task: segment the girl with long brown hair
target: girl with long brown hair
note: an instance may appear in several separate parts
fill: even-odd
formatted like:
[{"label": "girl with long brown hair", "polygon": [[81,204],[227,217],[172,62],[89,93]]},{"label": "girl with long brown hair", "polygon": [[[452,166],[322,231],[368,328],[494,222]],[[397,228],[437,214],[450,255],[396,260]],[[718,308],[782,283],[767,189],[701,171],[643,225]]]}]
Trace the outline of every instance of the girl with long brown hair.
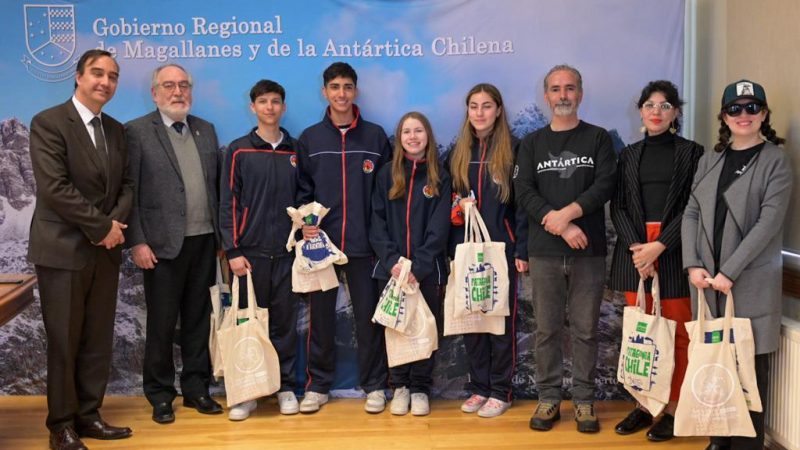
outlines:
[{"label": "girl with long brown hair", "polygon": [[527,222],[524,211],[515,212],[512,182],[517,142],[510,131],[501,94],[494,85],[481,83],[471,88],[466,97],[466,113],[460,134],[446,164],[453,179],[454,208],[451,217],[453,225],[451,232],[451,256],[456,243],[463,242],[464,231],[462,211],[466,202],[473,202],[486,223],[492,241],[505,242],[510,276],[509,303],[511,314],[506,317],[505,333],[499,336],[484,333],[464,335],[464,342],[469,361],[469,390],[472,394],[461,406],[462,411],[469,413],[477,412],[480,417],[495,417],[501,415],[510,407],[512,399],[511,384],[515,362],[516,346],[515,334],[517,279],[517,272],[527,272]]}]

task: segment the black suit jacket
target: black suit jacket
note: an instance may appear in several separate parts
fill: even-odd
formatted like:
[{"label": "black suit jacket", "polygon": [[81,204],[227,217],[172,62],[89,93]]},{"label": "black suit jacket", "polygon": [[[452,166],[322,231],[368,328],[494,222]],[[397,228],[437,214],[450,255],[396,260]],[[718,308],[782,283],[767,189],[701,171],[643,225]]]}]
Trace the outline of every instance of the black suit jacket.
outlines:
[{"label": "black suit jacket", "polygon": [[[125,230],[126,246],[132,246],[146,242],[158,258],[173,259],[178,255],[182,247],[186,228],[186,200],[185,187],[179,164],[160,113],[157,110],[126,123],[126,136],[130,157],[131,174],[135,182],[135,191],[129,227]],[[221,155],[214,126],[210,123],[190,114],[186,119],[197,149],[204,174],[207,197],[216,237],[218,238],[218,193],[219,185],[218,180]]]},{"label": "black suit jacket", "polygon": [[[618,178],[616,192],[611,202],[611,218],[618,235],[612,261],[610,288],[619,291],[634,291],[638,289],[639,277],[638,272],[634,266],[629,248],[633,243],[647,243],[646,226],[640,188],[639,167],[642,153],[645,144],[643,139],[623,149],[618,162]],[[692,182],[699,160],[703,153],[703,146],[676,135],[675,140],[675,154],[672,178],[661,223],[661,232],[657,240],[667,247],[658,260],[661,298],[689,297],[687,277],[683,270],[681,251],[681,219],[690,195]]]},{"label": "black suit jacket", "polygon": [[[132,204],[133,182],[128,173],[128,162],[123,125],[103,112],[102,119],[108,154],[108,167],[106,168],[76,108],[71,100],[41,112],[34,117],[31,123],[30,152],[35,179],[37,184],[36,203],[30,230],[28,258],[34,264],[58,269],[79,270],[85,266],[94,253],[94,243],[99,243],[110,232],[112,219],[125,223]],[[113,261],[121,262],[121,245],[109,250]]]}]

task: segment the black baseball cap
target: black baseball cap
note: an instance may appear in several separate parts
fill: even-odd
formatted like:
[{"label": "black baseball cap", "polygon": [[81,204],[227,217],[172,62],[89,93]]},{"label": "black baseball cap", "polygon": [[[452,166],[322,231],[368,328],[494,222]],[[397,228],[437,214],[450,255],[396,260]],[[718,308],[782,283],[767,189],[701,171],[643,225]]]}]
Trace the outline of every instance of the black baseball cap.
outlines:
[{"label": "black baseball cap", "polygon": [[764,88],[759,84],[749,80],[743,79],[730,84],[725,89],[722,98],[722,109],[740,99],[753,99],[765,105],[767,104],[766,96]]}]

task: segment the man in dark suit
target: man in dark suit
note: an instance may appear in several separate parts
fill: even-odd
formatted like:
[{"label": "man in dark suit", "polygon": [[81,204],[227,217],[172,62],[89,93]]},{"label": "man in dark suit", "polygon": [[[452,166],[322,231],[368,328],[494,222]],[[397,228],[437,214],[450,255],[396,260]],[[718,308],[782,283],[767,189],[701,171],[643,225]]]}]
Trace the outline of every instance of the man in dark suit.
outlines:
[{"label": "man in dark suit", "polygon": [[153,420],[158,423],[172,423],[175,418],[171,402],[177,396],[172,346],[178,317],[181,323],[180,342],[183,367],[180,377],[183,404],[205,414],[219,414],[223,408],[209,396],[210,364],[208,347],[210,303],[209,286],[214,285],[218,228],[218,175],[220,154],[214,125],[188,113],[192,102],[192,78],[183,68],[175,64],[168,64],[155,69],[150,92],[158,110],[126,123],[126,136],[135,188],[131,218],[125,234],[136,265],[144,270],[144,283],[147,317],[143,381],[145,395],[153,407]]},{"label": "man in dark suit", "polygon": [[109,52],[91,49],[82,55],[77,65],[74,96],[67,102],[36,114],[31,123],[30,152],[37,189],[37,199],[30,230],[28,257],[36,269],[47,342],[48,365],[47,386],[48,415],[46,424],[50,432],[50,449],[86,449],[78,436],[102,439],[126,438],[132,434],[130,428],[109,426],[99,415],[109,375],[123,231],[131,207],[133,187],[127,169],[128,161],[122,125],[100,110],[115,94],[120,69]]}]

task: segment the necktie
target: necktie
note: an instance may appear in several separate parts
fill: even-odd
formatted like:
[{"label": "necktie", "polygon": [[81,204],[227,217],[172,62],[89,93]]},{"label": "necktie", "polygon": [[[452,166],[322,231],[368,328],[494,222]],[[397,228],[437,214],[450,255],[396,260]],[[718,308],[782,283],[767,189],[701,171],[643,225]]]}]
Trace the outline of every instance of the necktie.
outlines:
[{"label": "necktie", "polygon": [[178,134],[182,135],[182,132],[185,125],[183,122],[174,122],[172,125],[172,127],[176,130]]},{"label": "necktie", "polygon": [[106,143],[102,127],[100,118],[96,116],[89,122],[92,124],[95,144],[97,152],[103,167],[104,172],[108,170],[108,159]]},{"label": "necktie", "polygon": [[107,150],[104,135],[102,128],[101,122],[99,117],[95,116],[90,122],[92,124],[94,133],[94,139],[96,148],[104,157],[107,153]]}]

